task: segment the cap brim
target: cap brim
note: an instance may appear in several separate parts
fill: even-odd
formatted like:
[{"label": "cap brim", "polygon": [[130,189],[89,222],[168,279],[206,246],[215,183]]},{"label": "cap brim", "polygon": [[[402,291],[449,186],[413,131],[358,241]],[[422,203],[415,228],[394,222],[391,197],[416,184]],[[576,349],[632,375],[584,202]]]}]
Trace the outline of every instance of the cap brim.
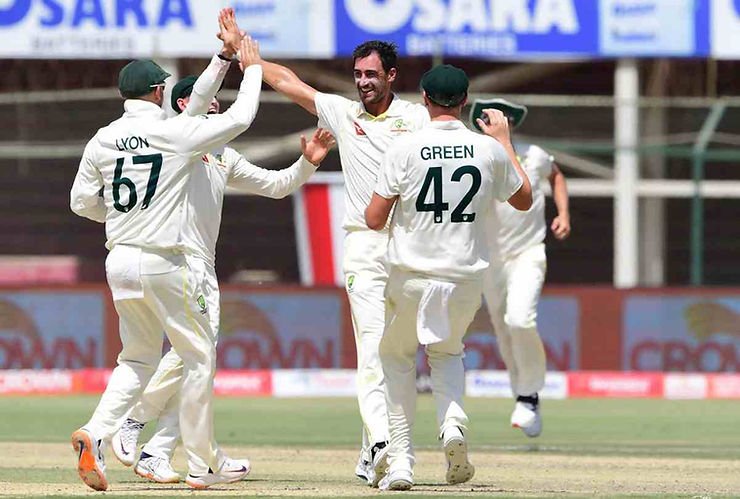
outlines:
[{"label": "cap brim", "polygon": [[506,116],[510,118],[512,129],[517,127],[525,120],[527,113],[527,106],[515,104],[504,99],[498,98],[492,99],[476,99],[473,103],[471,107],[469,120],[471,124],[476,130],[481,131],[476,120],[481,117],[484,109],[496,109],[502,111]]}]

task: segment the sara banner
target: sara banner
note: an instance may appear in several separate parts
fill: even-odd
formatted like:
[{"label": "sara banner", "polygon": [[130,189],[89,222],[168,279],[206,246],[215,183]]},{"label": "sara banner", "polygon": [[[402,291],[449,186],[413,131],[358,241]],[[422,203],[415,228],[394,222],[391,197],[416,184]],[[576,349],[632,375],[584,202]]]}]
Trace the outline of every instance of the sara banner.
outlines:
[{"label": "sara banner", "polygon": [[377,38],[395,42],[403,55],[439,55],[492,58],[523,58],[642,56],[706,56],[709,52],[709,16],[710,0],[466,0],[336,0],[337,54],[350,54],[354,46],[365,40]]},{"label": "sara banner", "polygon": [[271,56],[322,58],[334,55],[334,42],[331,18],[331,0],[52,0],[0,0],[0,57],[41,58],[107,59],[141,57],[207,57],[219,49],[221,43],[214,37],[218,29],[217,14],[220,8],[230,6],[234,7],[240,26],[259,40],[264,54]]}]

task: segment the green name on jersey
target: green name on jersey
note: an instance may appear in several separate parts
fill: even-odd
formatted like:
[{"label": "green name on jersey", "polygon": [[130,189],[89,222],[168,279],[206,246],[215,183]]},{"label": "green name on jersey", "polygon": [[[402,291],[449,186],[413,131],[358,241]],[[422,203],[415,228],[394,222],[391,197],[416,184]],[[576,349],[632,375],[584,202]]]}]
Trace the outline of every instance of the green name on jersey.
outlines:
[{"label": "green name on jersey", "polygon": [[420,155],[423,160],[452,159],[457,159],[474,158],[474,149],[472,144],[470,145],[456,145],[452,146],[448,145],[442,146],[426,146],[421,148]]}]

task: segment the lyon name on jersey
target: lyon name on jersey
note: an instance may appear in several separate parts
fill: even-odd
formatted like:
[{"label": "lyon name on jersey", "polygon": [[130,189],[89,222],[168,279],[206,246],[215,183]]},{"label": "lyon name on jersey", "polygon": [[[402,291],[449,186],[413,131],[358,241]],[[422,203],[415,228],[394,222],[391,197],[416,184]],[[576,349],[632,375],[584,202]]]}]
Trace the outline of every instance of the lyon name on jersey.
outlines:
[{"label": "lyon name on jersey", "polygon": [[384,158],[375,192],[388,199],[398,195],[398,200],[391,224],[391,236],[388,253],[389,263],[402,269],[452,281],[476,279],[489,264],[485,219],[495,200],[506,201],[520,188],[522,181],[501,145],[490,137],[469,131],[461,121],[450,121],[433,121],[421,130],[397,140]]}]

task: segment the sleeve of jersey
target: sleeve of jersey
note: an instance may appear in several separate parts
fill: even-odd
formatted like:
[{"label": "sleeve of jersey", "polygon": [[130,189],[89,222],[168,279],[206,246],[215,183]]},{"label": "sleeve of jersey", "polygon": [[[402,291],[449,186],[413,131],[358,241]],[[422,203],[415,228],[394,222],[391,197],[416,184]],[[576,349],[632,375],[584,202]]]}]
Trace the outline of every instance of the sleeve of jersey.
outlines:
[{"label": "sleeve of jersey", "polygon": [[232,168],[227,186],[244,193],[258,195],[275,199],[281,199],[293,193],[305,183],[317,168],[302,156],[290,167],[279,170],[270,170],[259,167],[249,162],[240,154],[234,153],[237,157],[236,161]]},{"label": "sleeve of jersey", "polygon": [[519,175],[515,167],[502,147],[496,144],[497,148],[494,152],[493,156],[494,166],[494,194],[496,199],[502,202],[506,201],[522,187],[523,180]]},{"label": "sleeve of jersey", "polygon": [[390,148],[384,156],[379,169],[378,180],[375,189],[375,193],[386,199],[390,199],[400,194],[400,188],[401,166],[403,149],[399,148],[397,143]]},{"label": "sleeve of jersey", "polygon": [[336,138],[337,136],[342,116],[346,113],[351,101],[343,97],[336,95],[317,92],[314,99],[317,112],[319,126],[328,129]]},{"label": "sleeve of jersey", "polygon": [[527,160],[535,163],[539,180],[540,179],[546,179],[552,174],[554,159],[554,157],[546,151],[540,147],[535,145],[531,145],[528,151]]},{"label": "sleeve of jersey", "polygon": [[102,196],[103,182],[102,177],[99,171],[94,165],[91,155],[91,147],[88,143],[82,158],[76,175],[73,183],[70,195],[70,207],[73,212],[79,216],[87,218],[100,223],[104,223],[106,218],[107,210]]},{"label": "sleeve of jersey", "polygon": [[214,55],[206,69],[198,78],[194,84],[188,105],[184,112],[190,116],[194,116],[206,113],[211,102],[219,90],[225,76],[230,66],[231,62],[222,59],[216,55]]},{"label": "sleeve of jersey", "polygon": [[181,115],[163,122],[163,140],[172,144],[172,149],[180,154],[199,155],[228,143],[247,129],[255,118],[258,108],[262,82],[262,68],[258,65],[251,65],[246,70],[236,100],[225,113],[217,115],[201,115],[194,117]]}]

